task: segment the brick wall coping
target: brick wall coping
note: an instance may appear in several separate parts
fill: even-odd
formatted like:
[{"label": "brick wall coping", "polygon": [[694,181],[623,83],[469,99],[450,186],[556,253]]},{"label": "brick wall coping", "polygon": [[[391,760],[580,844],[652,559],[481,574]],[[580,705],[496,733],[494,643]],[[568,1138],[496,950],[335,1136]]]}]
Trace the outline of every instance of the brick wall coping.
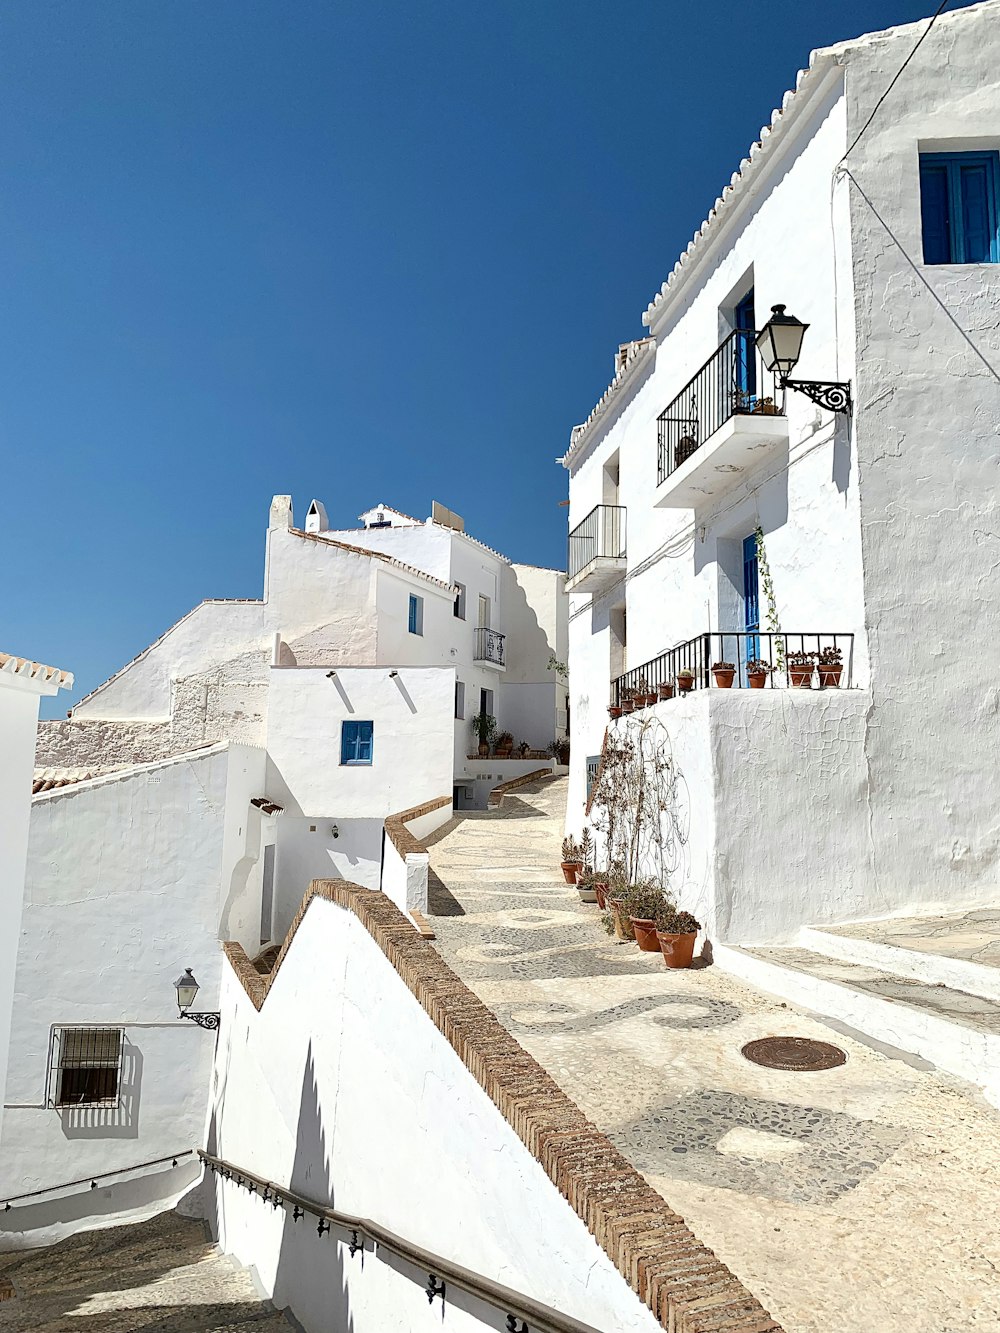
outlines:
[{"label": "brick wall coping", "polygon": [[314,880],[304,896],[270,975],[260,976],[239,943],[225,942],[224,952],[255,1008],[260,1010],[312,900],[322,898],[354,913],[453,1049],[639,1297],[669,1333],[783,1333],[779,1325],[719,1259],[698,1240],[682,1220],[515,1039],[386,895],[340,880]]},{"label": "brick wall coping", "polygon": [[492,809],[498,808],[501,804],[504,796],[520,787],[544,778],[552,778],[556,776],[550,767],[533,771],[498,785],[490,790],[488,801],[488,806]]},{"label": "brick wall coping", "polygon": [[422,853],[428,850],[425,844],[421,841],[405,827],[407,823],[443,807],[453,805],[453,795],[446,795],[401,812],[388,816],[384,822],[385,832],[399,853],[404,859],[407,853]]}]

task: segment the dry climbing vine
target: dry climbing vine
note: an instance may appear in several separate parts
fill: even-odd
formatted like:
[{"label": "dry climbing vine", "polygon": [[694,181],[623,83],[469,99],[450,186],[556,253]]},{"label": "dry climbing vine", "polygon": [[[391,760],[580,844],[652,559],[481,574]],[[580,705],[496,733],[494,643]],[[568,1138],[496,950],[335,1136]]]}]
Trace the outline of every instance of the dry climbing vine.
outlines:
[{"label": "dry climbing vine", "polygon": [[766,551],[762,526],[758,523],[755,529],[756,548],[760,583],[766,603],[766,621],[769,632],[775,636],[772,641],[774,645],[775,663],[779,671],[784,670],[784,643],[781,635],[773,584]]}]

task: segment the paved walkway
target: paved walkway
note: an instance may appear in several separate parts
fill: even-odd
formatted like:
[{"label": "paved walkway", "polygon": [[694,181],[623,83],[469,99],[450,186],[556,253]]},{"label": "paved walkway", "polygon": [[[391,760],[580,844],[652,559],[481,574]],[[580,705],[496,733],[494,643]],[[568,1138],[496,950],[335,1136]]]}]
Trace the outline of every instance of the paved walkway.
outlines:
[{"label": "paved walkway", "polygon": [[248,1273],[217,1252],[207,1240],[203,1225],[168,1211],[144,1223],[81,1233],[50,1247],[0,1255],[0,1286],[5,1278],[13,1284],[14,1299],[0,1301],[0,1332],[5,1333],[186,1333],[290,1333],[291,1326],[256,1294]]},{"label": "paved walkway", "polygon": [[[880,1052],[709,967],[671,973],[658,957],[608,939],[599,925],[597,907],[583,906],[558,869],[566,780],[521,787],[496,813],[468,813],[443,828],[432,845],[431,915],[442,954],[526,1048],[791,1333],[962,1333],[1000,1329],[1000,1118],[971,1087],[888,1052]],[[811,1036],[840,1045],[849,1054],[846,1065],[822,1073],[796,1074],[754,1067],[739,1052],[750,1039],[777,1034]]]}]

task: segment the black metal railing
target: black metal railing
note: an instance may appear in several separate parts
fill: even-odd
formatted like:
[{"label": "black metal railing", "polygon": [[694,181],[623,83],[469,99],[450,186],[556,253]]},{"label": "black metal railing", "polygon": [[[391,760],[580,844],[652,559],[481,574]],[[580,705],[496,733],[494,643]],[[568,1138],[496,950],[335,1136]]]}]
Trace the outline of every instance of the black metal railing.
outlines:
[{"label": "black metal railing", "polygon": [[626,510],[624,506],[598,505],[591,512],[569,535],[568,563],[567,568],[568,578],[572,579],[599,558],[624,558],[626,551]]},{"label": "black metal railing", "polygon": [[108,1183],[115,1177],[152,1167],[170,1163],[172,1167],[176,1167],[181,1159],[192,1155],[195,1150],[188,1148],[166,1156],[119,1168],[113,1168],[95,1175],[76,1179],[14,1195],[0,1195],[4,1199],[3,1212],[10,1212],[14,1204],[28,1200],[74,1188],[81,1185],[88,1185],[90,1190],[97,1190],[102,1182]]},{"label": "black metal railing", "polygon": [[429,1251],[369,1219],[347,1214],[199,1149],[199,1156],[208,1170],[227,1183],[246,1190],[261,1203],[280,1210],[296,1224],[307,1215],[316,1220],[315,1230],[320,1237],[330,1234],[346,1248],[352,1260],[360,1251],[362,1265],[366,1251],[379,1257],[382,1250],[404,1261],[427,1283],[422,1292],[430,1302],[441,1296],[443,1307],[450,1285],[492,1306],[506,1321],[504,1327],[511,1330],[529,1329],[534,1333],[600,1333],[597,1329],[438,1254]]},{"label": "black metal railing", "polygon": [[[854,633],[810,633],[744,631],[707,633],[685,641],[648,662],[621,675],[612,682],[611,702],[614,707],[643,707],[655,696],[659,699],[723,683],[714,679],[712,667],[725,663],[734,670],[727,688],[746,688],[753,685],[749,675],[756,676],[756,687],[776,688],[793,685],[823,688],[852,685]],[[760,670],[748,674],[747,664],[759,664]]]},{"label": "black metal railing", "polygon": [[485,627],[475,629],[474,660],[487,662],[499,666],[504,666],[504,644],[505,636],[501,633]]},{"label": "black metal railing", "polygon": [[722,344],[658,418],[658,484],[678,468],[723,424],[735,415],[783,415],[776,390],[774,374],[766,371],[755,343],[755,330],[735,330]]}]

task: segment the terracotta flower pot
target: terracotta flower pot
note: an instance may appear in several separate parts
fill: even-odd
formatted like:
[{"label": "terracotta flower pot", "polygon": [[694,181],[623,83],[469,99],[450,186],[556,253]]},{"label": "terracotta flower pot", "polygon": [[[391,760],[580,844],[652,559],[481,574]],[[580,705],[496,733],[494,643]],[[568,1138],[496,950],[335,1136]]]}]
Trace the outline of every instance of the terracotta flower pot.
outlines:
[{"label": "terracotta flower pot", "polygon": [[561,862],[560,864],[566,883],[574,885],[576,884],[577,875],[581,867],[582,863],[574,862]]},{"label": "terracotta flower pot", "polygon": [[836,664],[834,665],[818,665],[818,669],[821,687],[826,688],[835,688],[839,687],[843,668],[842,664]]},{"label": "terracotta flower pot", "polygon": [[616,938],[622,941],[629,941],[634,940],[634,935],[629,917],[624,908],[623,900],[606,897],[607,905],[612,915],[614,922]]},{"label": "terracotta flower pot", "polygon": [[735,669],[713,669],[713,674],[717,688],[727,689],[732,688],[735,676]]},{"label": "terracotta flower pot", "polygon": [[652,919],[630,917],[631,923],[633,928],[635,940],[640,950],[646,952],[660,952],[660,946],[657,935],[655,923]]},{"label": "terracotta flower pot", "polygon": [[643,705],[647,707],[654,705],[657,701],[657,696],[655,692],[648,692],[642,696]]},{"label": "terracotta flower pot", "polygon": [[602,911],[606,909],[606,902],[607,884],[602,882],[595,882],[594,888],[598,905]]},{"label": "terracotta flower pot", "polygon": [[621,710],[623,714],[629,714],[634,711],[635,704],[633,700],[627,700],[622,703]]},{"label": "terracotta flower pot", "polygon": [[692,691],[694,686],[694,678],[693,674],[687,675],[679,673],[677,677],[677,688],[681,694],[686,694]]},{"label": "terracotta flower pot", "polygon": [[658,696],[660,701],[666,701],[672,698],[674,693],[674,687],[673,683],[666,684],[662,683],[658,687]]},{"label": "terracotta flower pot", "polygon": [[690,967],[693,959],[693,954],[697,933],[683,934],[673,934],[657,931],[657,939],[667,968],[683,968]]},{"label": "terracotta flower pot", "polygon": [[748,684],[750,689],[764,689],[767,682],[767,672],[761,672],[748,675]]},{"label": "terracotta flower pot", "polygon": [[489,748],[488,744],[484,742],[480,742],[478,748],[478,753],[480,758],[486,758],[489,754]]},{"label": "terracotta flower pot", "polygon": [[608,708],[608,713],[612,720],[619,718],[622,713],[622,708],[617,705],[610,705]]},{"label": "terracotta flower pot", "polygon": [[799,688],[810,688],[814,668],[811,664],[807,666],[788,666],[789,674],[792,687]]}]

